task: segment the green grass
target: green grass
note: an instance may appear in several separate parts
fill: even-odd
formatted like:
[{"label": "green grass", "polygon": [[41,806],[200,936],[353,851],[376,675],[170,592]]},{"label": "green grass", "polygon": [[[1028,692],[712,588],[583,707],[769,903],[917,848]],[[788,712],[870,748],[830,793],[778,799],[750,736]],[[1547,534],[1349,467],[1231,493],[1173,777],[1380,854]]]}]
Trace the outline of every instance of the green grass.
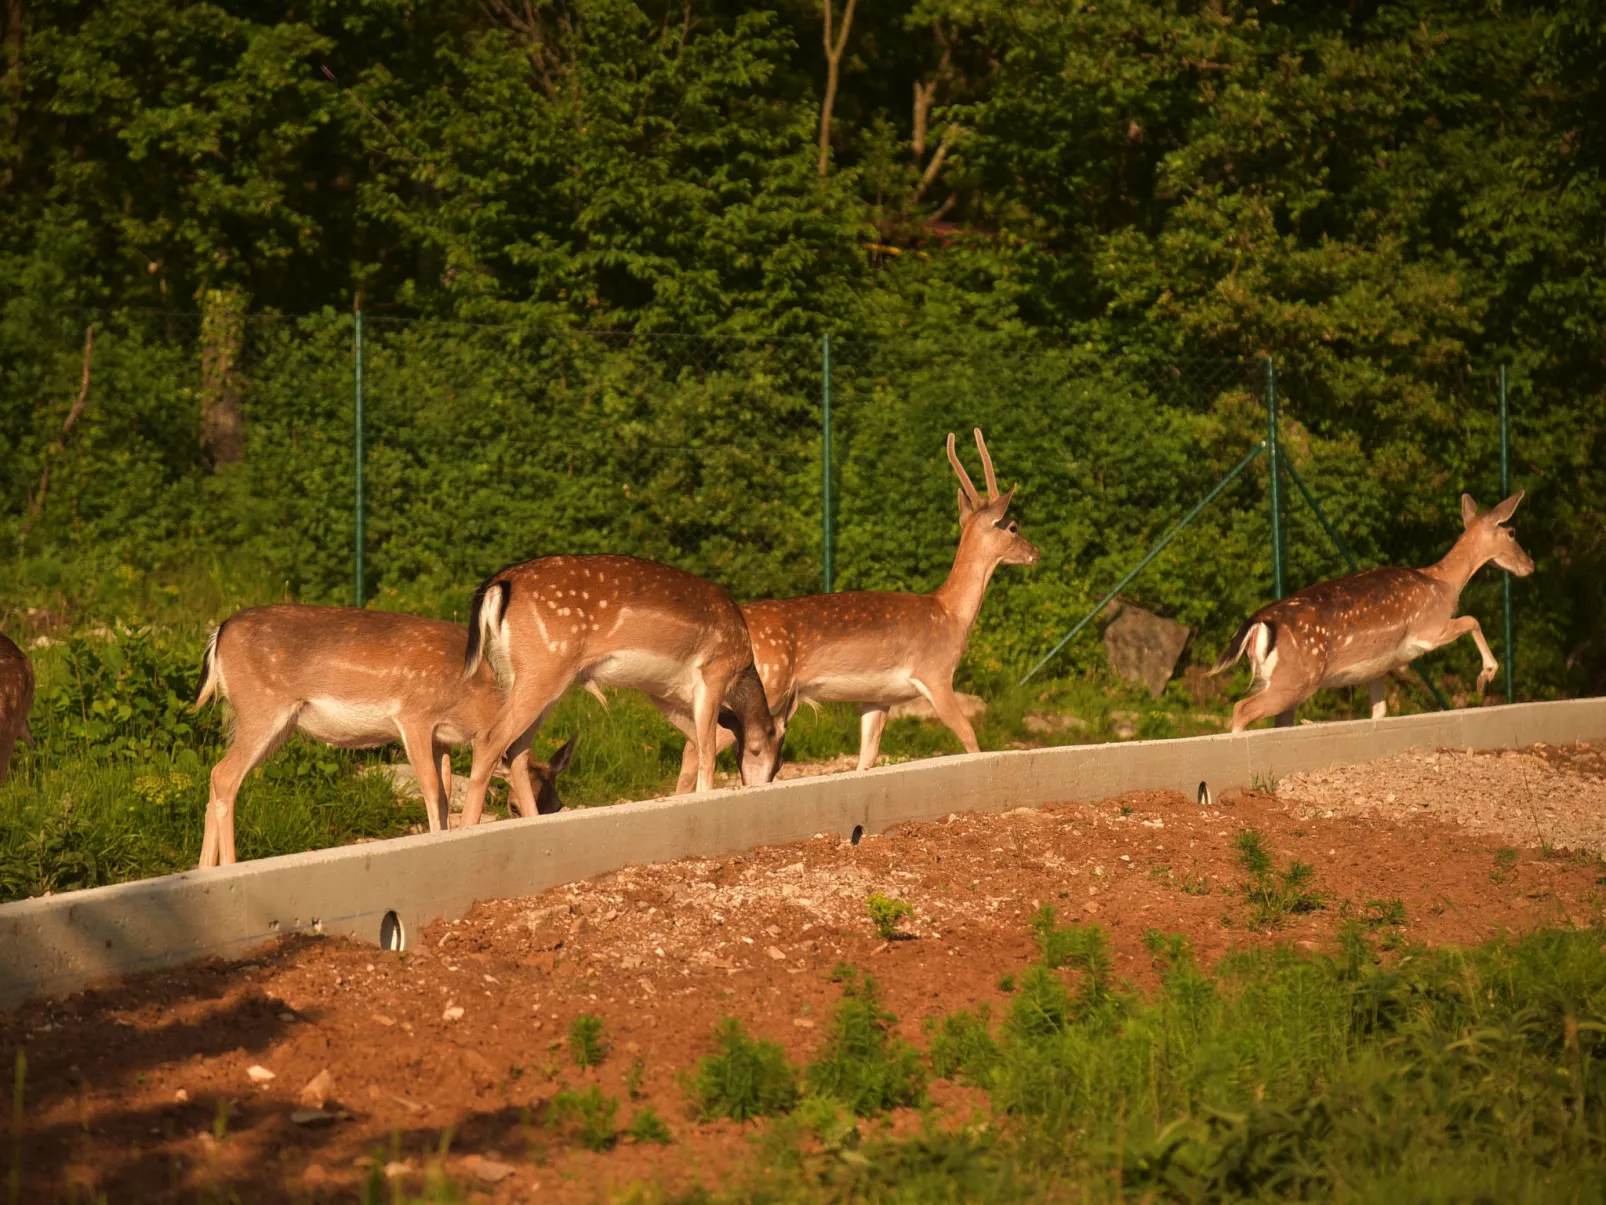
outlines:
[{"label": "green grass", "polygon": [[[1338,1201],[1387,1203],[1599,1201],[1606,1192],[1606,931],[1552,930],[1463,950],[1412,949],[1384,961],[1360,919],[1345,926],[1336,953],[1312,957],[1284,948],[1235,953],[1205,972],[1180,937],[1151,930],[1143,941],[1162,973],[1161,987],[1141,996],[1112,978],[1106,934],[1096,926],[1060,928],[1040,914],[1036,928],[1049,956],[1024,968],[1021,988],[998,1019],[985,1007],[929,1017],[925,1056],[889,1036],[892,1020],[876,1002],[873,981],[856,971],[838,970],[845,998],[820,1060],[903,1066],[903,1072],[849,1077],[905,1085],[879,1096],[863,1116],[923,1099],[907,1087],[930,1071],[977,1090],[966,1104],[893,1132],[877,1120],[858,1127],[850,1093],[834,1085],[798,1101],[763,1124],[745,1170],[679,1196],[646,1186],[622,1198],[692,1205],[749,1202],[865,1203]],[[559,1094],[551,1115],[571,1142],[603,1150],[616,1139],[609,1099],[594,1089]]]},{"label": "green grass", "polygon": [[1253,925],[1262,928],[1282,926],[1293,915],[1311,912],[1323,907],[1323,894],[1313,886],[1314,871],[1311,865],[1293,860],[1279,870],[1260,832],[1250,827],[1238,833],[1234,839],[1239,866],[1249,877],[1241,888]]},{"label": "green grass", "polygon": [[895,1037],[891,1029],[898,1018],[882,1006],[877,983],[871,975],[840,965],[832,976],[844,986],[830,1030],[804,1075],[810,1094],[835,1100],[859,1116],[872,1116],[891,1108],[921,1103],[925,1094],[926,1070],[916,1049]]}]

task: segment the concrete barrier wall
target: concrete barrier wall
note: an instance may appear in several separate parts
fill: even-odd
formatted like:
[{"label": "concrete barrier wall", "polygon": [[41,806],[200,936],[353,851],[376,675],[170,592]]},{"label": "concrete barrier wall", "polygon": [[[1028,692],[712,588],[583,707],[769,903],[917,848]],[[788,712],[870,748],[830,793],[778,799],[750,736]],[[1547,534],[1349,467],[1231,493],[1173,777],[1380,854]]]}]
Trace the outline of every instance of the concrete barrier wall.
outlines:
[{"label": "concrete barrier wall", "polygon": [[32,996],[66,994],[109,977],[171,965],[210,955],[239,956],[272,938],[295,932],[340,933],[378,944],[398,926],[404,943],[435,919],[461,917],[476,900],[526,895],[623,867],[693,856],[717,856],[828,832],[848,836],[954,812],[1000,811],[1055,802],[1093,801],[1134,789],[1176,789],[1193,798],[1204,783],[1212,794],[1267,778],[1381,757],[1414,747],[1497,748],[1606,738],[1606,698],[1508,706],[1163,741],[1074,746],[932,759],[870,771],[781,782],[764,787],[633,803],[275,858],[0,905],[0,1008],[11,1009]]}]

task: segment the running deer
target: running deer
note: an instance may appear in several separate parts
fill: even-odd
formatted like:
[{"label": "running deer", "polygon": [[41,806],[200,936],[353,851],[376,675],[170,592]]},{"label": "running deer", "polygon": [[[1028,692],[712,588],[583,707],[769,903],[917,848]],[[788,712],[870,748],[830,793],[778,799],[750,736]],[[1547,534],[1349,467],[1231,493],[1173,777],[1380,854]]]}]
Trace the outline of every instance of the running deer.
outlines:
[{"label": "running deer", "polygon": [[[235,862],[233,807],[243,779],[297,731],[340,748],[372,748],[400,740],[423,795],[431,833],[447,828],[452,783],[448,746],[473,744],[477,758],[504,702],[489,666],[466,676],[461,671],[470,635],[459,625],[442,620],[378,611],[285,604],[250,608],[232,616],[211,633],[204,656],[196,708],[215,696],[230,704],[234,717],[231,745],[213,770],[200,867]],[[527,732],[503,766],[501,749],[492,763],[509,781],[514,802],[523,816],[551,813],[561,808],[555,783],[573,756],[574,737],[546,764],[530,760]]]},{"label": "running deer", "polygon": [[1253,674],[1252,693],[1235,704],[1231,731],[1240,732],[1257,719],[1288,712],[1322,688],[1368,683],[1373,719],[1387,715],[1383,676],[1470,632],[1483,660],[1476,687],[1481,692],[1500,669],[1475,617],[1455,615],[1461,591],[1487,561],[1520,577],[1530,574],[1535,566],[1507,524],[1524,495],[1521,491],[1481,514],[1470,495],[1460,497],[1464,531],[1444,559],[1425,569],[1378,568],[1319,583],[1257,611],[1240,628],[1210,673],[1221,674],[1247,652]]},{"label": "running deer", "polygon": [[34,674],[29,660],[19,647],[0,633],[0,785],[5,782],[16,743],[20,740],[32,743],[33,739],[27,720],[34,696]]},{"label": "running deer", "polygon": [[565,690],[576,682],[600,696],[604,685],[640,689],[697,748],[696,789],[712,789],[718,727],[729,728],[741,750],[738,767],[743,785],[768,783],[778,771],[786,721],[767,706],[763,687],[753,668],[753,648],[740,610],[724,588],[669,566],[621,555],[553,555],[514,565],[488,578],[476,592],[470,612],[465,674],[475,673],[489,659],[507,699],[487,741],[476,747],[463,823],[472,824],[479,816],[491,767],[514,740],[533,733]]},{"label": "running deer", "polygon": [[[792,711],[799,702],[849,702],[861,706],[860,771],[874,765],[890,707],[924,697],[969,753],[980,751],[971,724],[962,711],[951,684],[992,575],[1000,564],[1033,565],[1040,555],[1005,514],[1015,491],[1001,495],[982,431],[973,430],[989,494],[982,500],[958,457],[953,433],[947,437],[947,455],[961,485],[958,495],[960,540],[948,579],[932,594],[893,592],[851,592],[752,602],[743,607],[761,680],[772,705],[790,695]],[[690,774],[694,752],[689,746],[683,757],[681,784]]]}]

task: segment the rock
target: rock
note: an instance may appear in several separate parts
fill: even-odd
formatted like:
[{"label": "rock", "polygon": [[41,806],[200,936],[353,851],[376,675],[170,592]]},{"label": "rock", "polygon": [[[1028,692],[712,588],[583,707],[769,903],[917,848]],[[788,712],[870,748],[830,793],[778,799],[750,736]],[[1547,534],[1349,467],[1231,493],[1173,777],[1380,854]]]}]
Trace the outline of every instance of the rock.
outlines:
[{"label": "rock", "polygon": [[[931,705],[923,696],[909,702],[897,704],[890,709],[889,718],[894,719],[912,717],[935,722],[939,722]],[[978,696],[955,692],[962,713],[968,719],[973,721],[987,711],[987,703]]]},{"label": "rock", "polygon": [[449,1002],[442,1015],[442,1019],[448,1022],[455,1022],[463,1018],[465,1011],[464,1007],[453,1004]]},{"label": "rock", "polygon": [[294,1124],[307,1127],[316,1127],[331,1124],[337,1119],[335,1114],[326,1112],[319,1108],[301,1108],[293,1111],[290,1115],[290,1119]]},{"label": "rock", "polygon": [[1112,733],[1120,740],[1131,739],[1136,733],[1139,716],[1137,712],[1123,711],[1113,711],[1110,716]]},{"label": "rock", "polygon": [[773,945],[767,948],[767,955],[774,960],[779,961],[786,961],[787,955],[777,947]]},{"label": "rock", "polygon": [[175,1091],[174,1100],[179,1103],[186,1103],[189,1099],[189,1095],[185,1089],[181,1088]]},{"label": "rock", "polygon": [[1130,604],[1124,604],[1104,630],[1107,658],[1112,671],[1124,679],[1141,683],[1156,697],[1162,692],[1188,639],[1190,629]]},{"label": "rock", "polygon": [[254,1065],[247,1069],[247,1075],[254,1083],[265,1084],[275,1079],[277,1074],[261,1065]]},{"label": "rock", "polygon": [[333,1094],[334,1080],[330,1071],[326,1068],[321,1071],[301,1089],[297,1099],[310,1109],[322,1109]]},{"label": "rock", "polygon": [[485,1184],[497,1184],[515,1174],[516,1168],[508,1164],[491,1159],[486,1158],[478,1161],[473,1169],[474,1178]]}]

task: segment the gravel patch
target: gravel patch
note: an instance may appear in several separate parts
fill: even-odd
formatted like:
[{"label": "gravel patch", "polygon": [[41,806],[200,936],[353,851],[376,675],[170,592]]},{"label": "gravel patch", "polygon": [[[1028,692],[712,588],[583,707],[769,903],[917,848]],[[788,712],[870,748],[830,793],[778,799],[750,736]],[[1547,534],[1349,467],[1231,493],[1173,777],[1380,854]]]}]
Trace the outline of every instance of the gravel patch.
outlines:
[{"label": "gravel patch", "polygon": [[1426,816],[1506,839],[1516,845],[1606,852],[1606,746],[1581,744],[1564,748],[1535,746],[1526,749],[1486,752],[1462,750],[1411,751],[1373,762],[1287,776],[1276,783],[1276,795],[1321,816],[1376,815],[1397,821]]}]

